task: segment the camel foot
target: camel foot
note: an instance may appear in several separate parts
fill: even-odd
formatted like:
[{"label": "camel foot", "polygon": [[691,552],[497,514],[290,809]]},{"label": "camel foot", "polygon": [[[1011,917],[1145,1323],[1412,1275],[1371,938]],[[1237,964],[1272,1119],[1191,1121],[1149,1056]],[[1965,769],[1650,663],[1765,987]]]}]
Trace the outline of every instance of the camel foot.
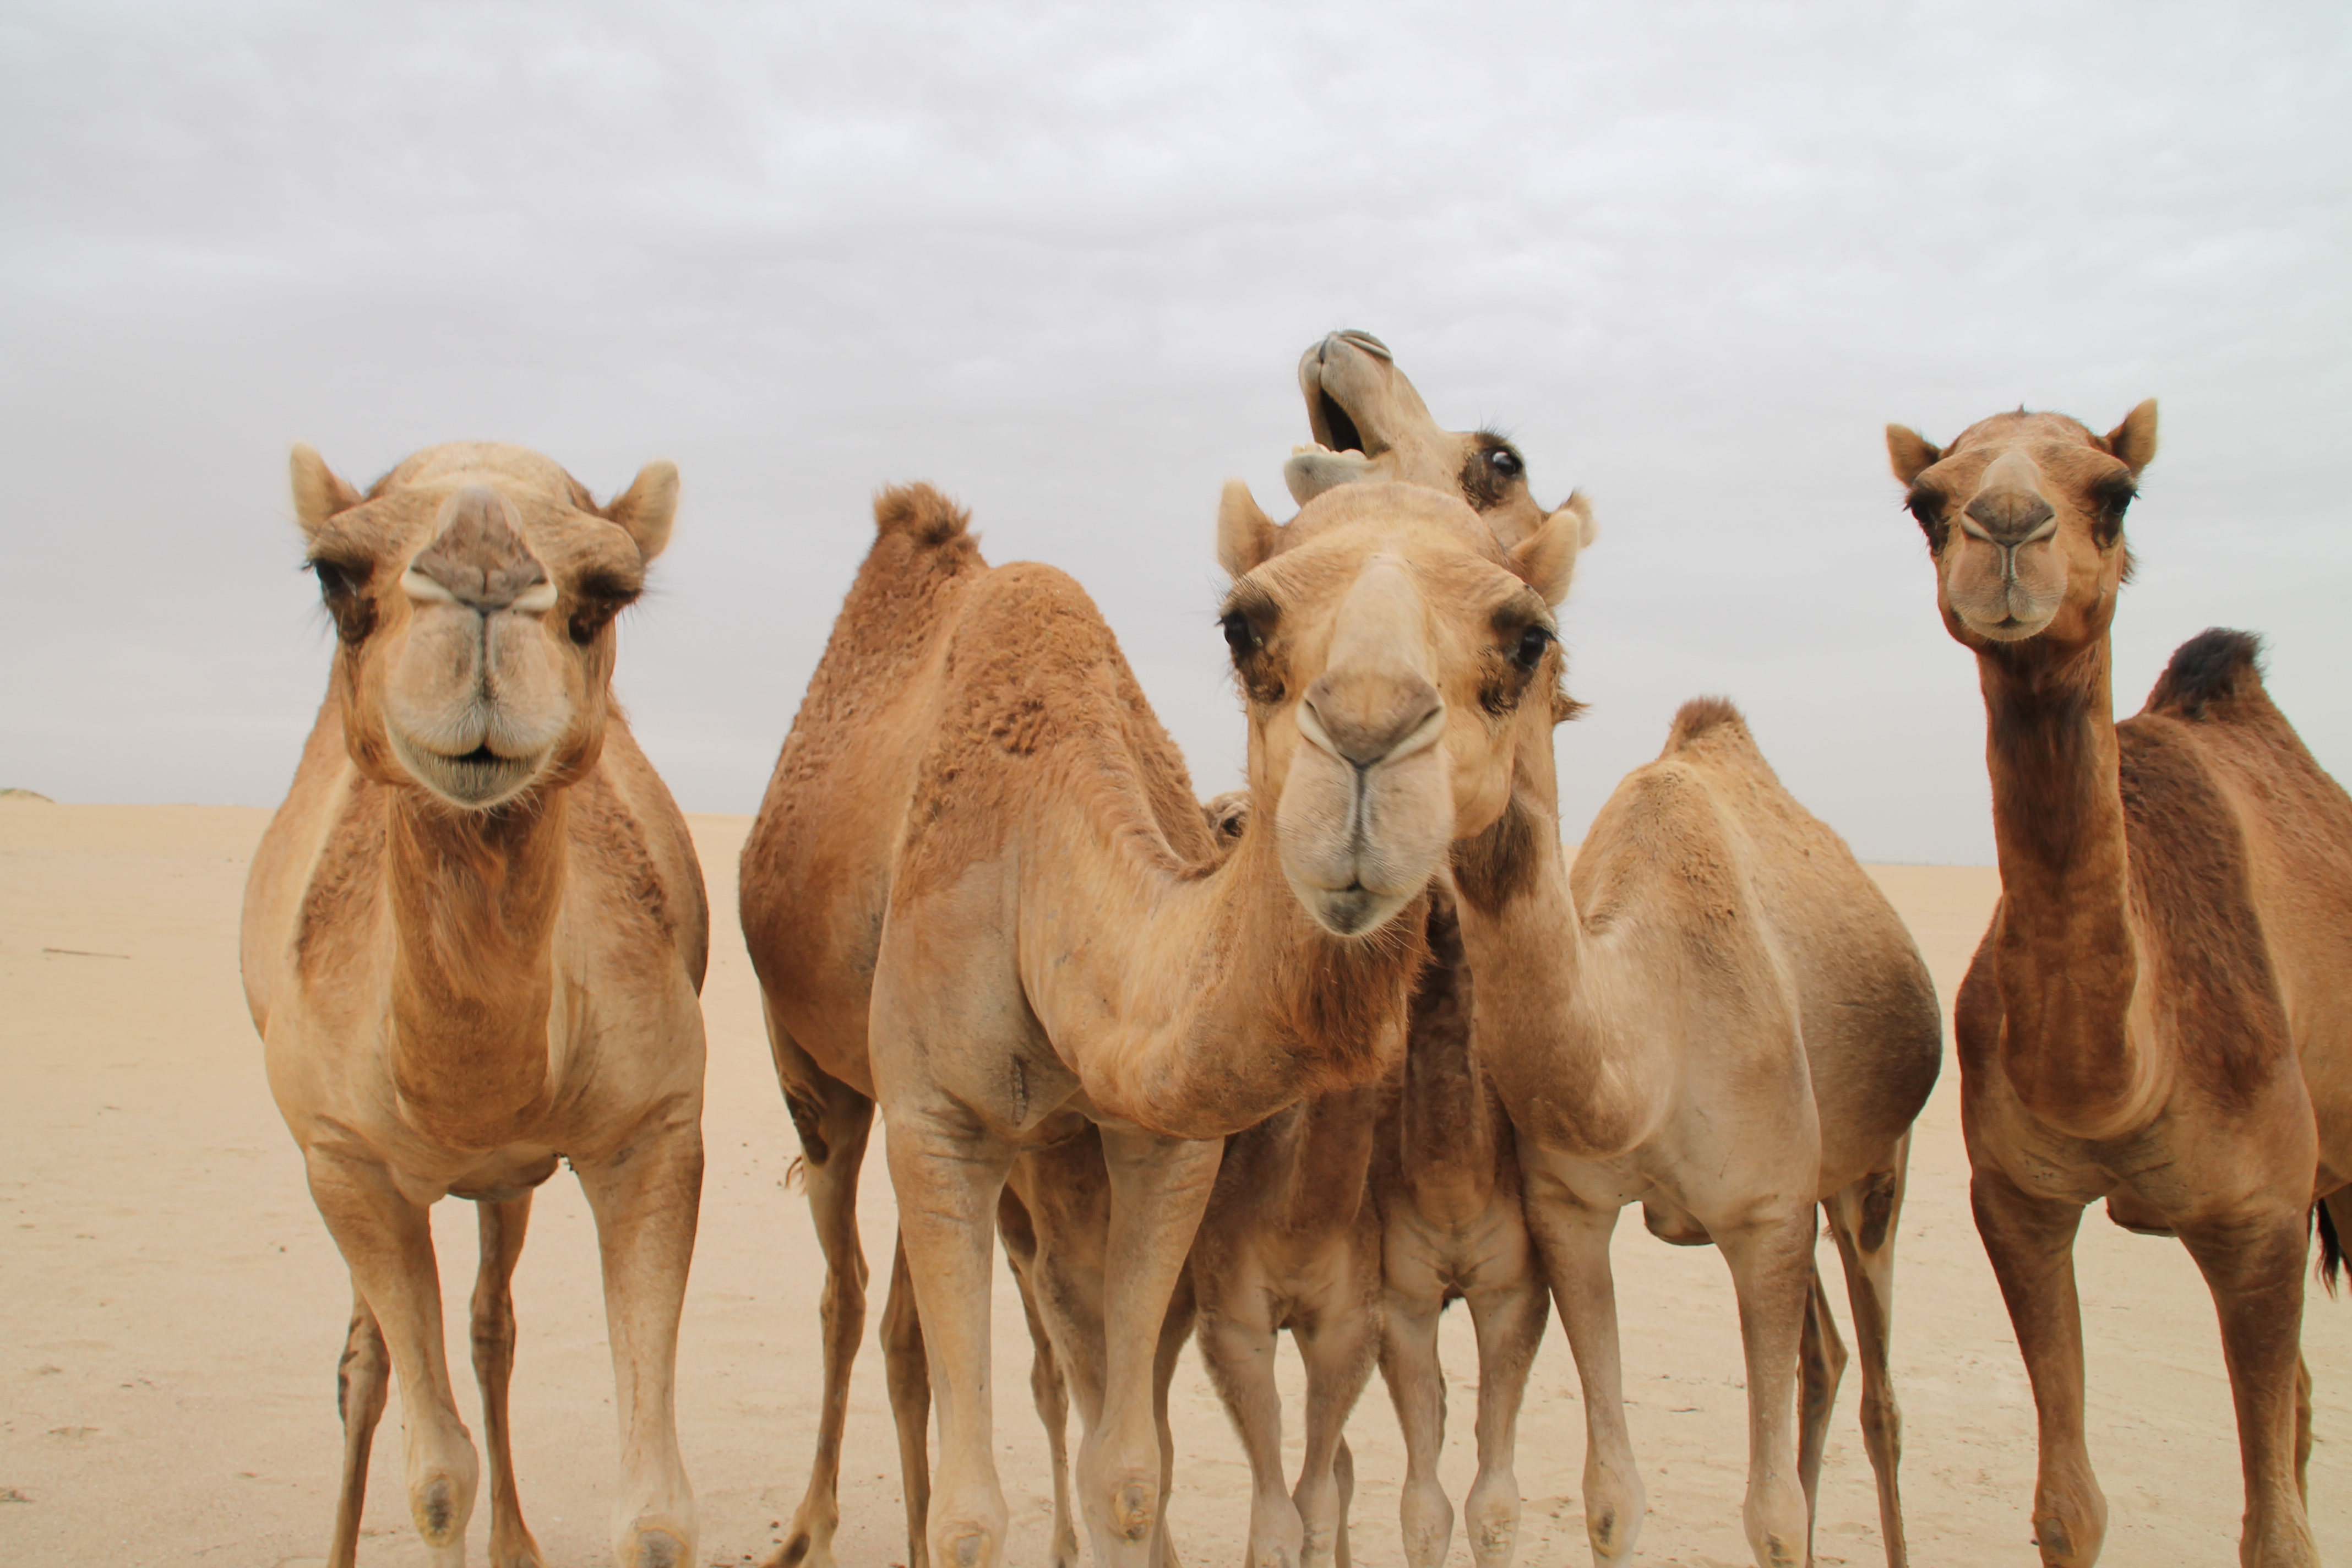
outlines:
[{"label": "camel foot", "polygon": [[2104,1500],[2063,1499],[2046,1495],[2038,1500],[2033,1518],[2034,1542],[2045,1568],[2087,1568],[2097,1560],[2104,1543],[2105,1523]]},{"label": "camel foot", "polygon": [[502,1542],[494,1538],[490,1544],[489,1568],[545,1568],[544,1560],[534,1540],[526,1531],[521,1532],[520,1540]]},{"label": "camel foot", "polygon": [[796,1527],[776,1549],[761,1561],[760,1568],[835,1568],[829,1531],[820,1534],[808,1529]]},{"label": "camel foot", "polygon": [[624,1536],[617,1558],[624,1568],[694,1568],[694,1532],[674,1524],[640,1522]]}]

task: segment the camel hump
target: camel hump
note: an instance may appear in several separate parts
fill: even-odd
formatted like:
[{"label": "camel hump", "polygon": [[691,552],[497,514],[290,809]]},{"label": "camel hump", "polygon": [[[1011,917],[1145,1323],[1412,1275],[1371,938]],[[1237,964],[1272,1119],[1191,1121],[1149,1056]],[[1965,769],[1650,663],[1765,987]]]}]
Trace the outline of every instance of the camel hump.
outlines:
[{"label": "camel hump", "polygon": [[2151,691],[2143,710],[2161,712],[2193,721],[2206,720],[2213,704],[2226,705],[2248,697],[2263,695],[2261,639],[2253,634],[2216,626],[2200,634],[2178,647]]},{"label": "camel hump", "polygon": [[905,534],[919,547],[935,548],[966,534],[971,515],[927,482],[887,487],[875,496],[874,510],[877,533],[884,537],[896,533]]},{"label": "camel hump", "polygon": [[1727,745],[1753,753],[1757,748],[1743,715],[1727,697],[1705,696],[1687,700],[1676,712],[1661,758],[1686,752],[1704,742],[1713,745]]}]

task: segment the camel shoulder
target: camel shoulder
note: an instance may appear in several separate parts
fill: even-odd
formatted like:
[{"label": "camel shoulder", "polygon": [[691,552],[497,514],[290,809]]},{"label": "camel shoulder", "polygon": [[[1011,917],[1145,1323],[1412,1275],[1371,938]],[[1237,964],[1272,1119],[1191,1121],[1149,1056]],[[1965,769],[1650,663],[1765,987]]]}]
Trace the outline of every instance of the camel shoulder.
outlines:
[{"label": "camel shoulder", "polygon": [[597,767],[577,786],[571,802],[570,834],[577,861],[587,874],[579,891],[600,930],[636,930],[657,939],[645,950],[675,949],[698,993],[707,969],[709,930],[707,892],[692,836],[672,795],[634,739],[624,719],[614,713]]}]

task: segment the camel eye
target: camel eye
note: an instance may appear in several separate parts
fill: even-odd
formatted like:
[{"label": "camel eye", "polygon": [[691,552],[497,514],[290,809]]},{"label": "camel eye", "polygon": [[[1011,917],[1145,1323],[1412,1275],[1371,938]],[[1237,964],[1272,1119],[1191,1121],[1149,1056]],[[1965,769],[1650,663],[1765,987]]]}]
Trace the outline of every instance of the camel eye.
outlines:
[{"label": "camel eye", "polygon": [[1524,464],[1517,455],[1507,448],[1496,448],[1490,451],[1487,456],[1490,466],[1497,475],[1507,480],[1517,478],[1523,473]]},{"label": "camel eye", "polygon": [[1263,647],[1263,639],[1245,615],[1237,610],[1223,616],[1220,624],[1233,658],[1237,663],[1245,659]]},{"label": "camel eye", "polygon": [[1552,633],[1540,626],[1529,626],[1522,634],[1513,656],[1513,661],[1521,670],[1532,672],[1541,661],[1547,649],[1557,639]]}]

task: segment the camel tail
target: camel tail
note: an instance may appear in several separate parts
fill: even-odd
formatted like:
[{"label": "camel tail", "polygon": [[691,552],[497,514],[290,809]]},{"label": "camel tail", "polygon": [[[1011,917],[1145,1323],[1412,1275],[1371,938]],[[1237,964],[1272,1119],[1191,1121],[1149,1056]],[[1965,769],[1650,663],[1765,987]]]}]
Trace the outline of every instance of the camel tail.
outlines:
[{"label": "camel tail", "polygon": [[2320,1249],[2316,1276],[2331,1298],[2336,1294],[2339,1281],[2346,1270],[2346,1254],[2326,1202],[2323,1200],[2314,1205]]},{"label": "camel tail", "polygon": [[2262,643],[2257,635],[2219,627],[2207,629],[2177,648],[2145,704],[2147,712],[2162,712],[2194,721],[2207,719],[2210,707],[2263,693]]},{"label": "camel tail", "polygon": [[905,534],[918,548],[936,548],[966,535],[971,515],[927,482],[887,487],[876,495],[874,508],[877,535]]},{"label": "camel tail", "polygon": [[1758,751],[1741,711],[1727,698],[1709,696],[1691,699],[1684,703],[1675,714],[1662,757],[1687,751],[1704,740],[1715,744],[1728,743],[1752,754]]}]

